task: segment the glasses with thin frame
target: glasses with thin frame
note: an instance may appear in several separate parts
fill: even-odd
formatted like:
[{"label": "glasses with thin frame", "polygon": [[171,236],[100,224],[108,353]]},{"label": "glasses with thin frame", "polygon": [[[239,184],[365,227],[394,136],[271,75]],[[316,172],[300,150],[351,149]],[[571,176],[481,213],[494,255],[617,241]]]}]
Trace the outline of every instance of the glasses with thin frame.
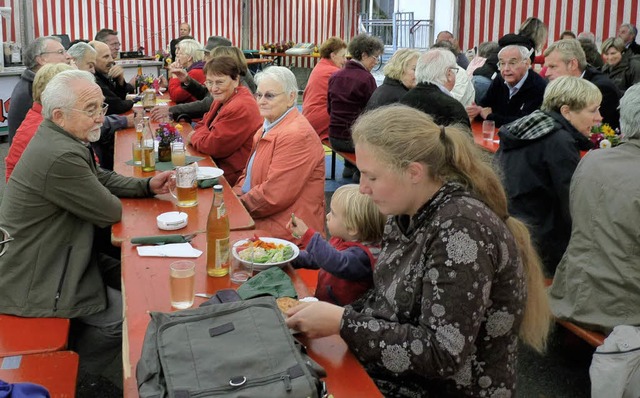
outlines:
[{"label": "glasses with thin frame", "polygon": [[507,67],[510,69],[512,69],[520,63],[524,61],[525,60],[509,60],[508,62],[500,61],[498,63],[498,68],[501,70],[506,68]]},{"label": "glasses with thin frame", "polygon": [[267,101],[271,101],[273,100],[278,96],[284,94],[284,92],[279,93],[275,93],[267,92],[263,94],[259,92],[255,92],[254,96],[258,102],[259,101],[264,97]]},{"label": "glasses with thin frame", "polygon": [[93,119],[95,119],[99,117],[103,117],[106,115],[108,108],[108,104],[104,103],[103,103],[102,107],[91,111],[81,110],[83,109],[70,108],[70,110],[81,112]]},{"label": "glasses with thin frame", "polygon": [[205,83],[204,83],[207,88],[218,87],[216,88],[221,88],[227,85],[231,81],[217,81],[205,80]]}]

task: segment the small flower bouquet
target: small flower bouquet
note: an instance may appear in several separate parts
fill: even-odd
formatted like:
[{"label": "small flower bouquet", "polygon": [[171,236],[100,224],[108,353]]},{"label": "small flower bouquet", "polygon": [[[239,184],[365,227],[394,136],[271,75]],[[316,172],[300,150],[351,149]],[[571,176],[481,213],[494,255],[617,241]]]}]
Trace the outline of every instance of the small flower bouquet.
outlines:
[{"label": "small flower bouquet", "polygon": [[593,144],[595,149],[601,148],[605,148],[614,147],[620,144],[621,140],[621,135],[618,130],[613,130],[607,123],[596,126],[594,126],[591,131],[590,139]]},{"label": "small flower bouquet", "polygon": [[160,123],[158,128],[155,130],[156,139],[159,143],[160,147],[164,145],[169,146],[173,142],[182,142],[182,138],[181,133],[183,128],[181,124],[164,123]]},{"label": "small flower bouquet", "polygon": [[164,63],[164,66],[168,66],[172,61],[170,55],[170,53],[162,49],[158,49],[155,55],[156,60]]},{"label": "small flower bouquet", "polygon": [[160,80],[152,75],[138,75],[136,79],[136,89],[139,94],[143,94],[145,90],[150,89],[154,89],[157,95],[161,95],[160,89]]},{"label": "small flower bouquet", "polygon": [[171,161],[171,143],[176,142],[182,142],[181,132],[183,128],[180,124],[164,123],[160,123],[158,128],[155,131],[155,138],[158,142],[158,162],[167,162]]}]

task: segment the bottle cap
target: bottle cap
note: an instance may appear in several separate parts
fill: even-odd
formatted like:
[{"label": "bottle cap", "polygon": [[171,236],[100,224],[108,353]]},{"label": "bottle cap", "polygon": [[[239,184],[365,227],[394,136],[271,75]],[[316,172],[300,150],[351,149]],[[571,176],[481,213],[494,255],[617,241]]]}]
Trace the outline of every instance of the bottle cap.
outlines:
[{"label": "bottle cap", "polygon": [[222,192],[223,188],[223,186],[219,184],[213,186],[214,191],[218,192]]}]

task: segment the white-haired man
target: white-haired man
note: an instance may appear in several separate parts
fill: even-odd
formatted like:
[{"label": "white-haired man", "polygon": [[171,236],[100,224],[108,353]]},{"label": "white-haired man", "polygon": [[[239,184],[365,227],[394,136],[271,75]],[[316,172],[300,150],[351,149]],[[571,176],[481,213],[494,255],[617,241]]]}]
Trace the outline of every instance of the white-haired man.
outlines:
[{"label": "white-haired man", "polygon": [[546,85],[544,79],[531,69],[530,50],[523,46],[517,45],[506,45],[498,54],[500,75],[495,77],[486,94],[479,104],[470,106],[466,108],[468,114],[471,119],[479,117],[485,120],[494,120],[496,127],[509,123],[533,112],[541,106]]},{"label": "white-haired man", "polygon": [[450,94],[456,82],[456,74],[459,67],[452,52],[443,48],[435,48],[421,55],[417,63],[415,72],[417,85],[404,95],[400,102],[422,111],[432,116],[435,123],[442,125],[448,125],[460,123],[470,127],[469,119],[462,104]]},{"label": "white-haired man", "polygon": [[[0,260],[0,313],[31,317],[53,317],[70,318],[75,332],[69,346],[79,353],[81,370],[96,374],[102,373],[121,351],[122,303],[119,290],[120,272],[119,259],[109,258],[96,249],[95,229],[107,227],[120,221],[123,208],[118,197],[145,197],[167,192],[170,172],[161,173],[151,178],[124,177],[97,167],[88,144],[99,139],[101,125],[105,115],[104,97],[92,74],[86,71],[70,70],[56,75],[48,84],[41,97],[43,121],[15,168],[5,190],[0,209],[0,223],[14,239]],[[120,385],[121,378],[115,377],[111,380]]]},{"label": "white-haired man", "polygon": [[635,54],[640,54],[640,45],[636,41],[637,32],[637,28],[632,24],[628,23],[623,23],[620,27],[618,31],[618,35],[625,43],[625,47],[630,50]]}]

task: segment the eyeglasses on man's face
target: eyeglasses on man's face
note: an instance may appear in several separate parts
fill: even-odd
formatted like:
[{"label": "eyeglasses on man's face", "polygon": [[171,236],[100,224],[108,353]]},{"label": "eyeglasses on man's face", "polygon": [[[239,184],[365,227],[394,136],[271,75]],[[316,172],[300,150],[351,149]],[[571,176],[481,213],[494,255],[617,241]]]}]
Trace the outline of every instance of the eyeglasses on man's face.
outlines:
[{"label": "eyeglasses on man's face", "polygon": [[267,92],[263,94],[259,92],[255,92],[254,96],[258,102],[259,101],[264,97],[267,101],[271,101],[273,100],[278,96],[284,94],[284,92],[279,93],[275,93]]},{"label": "eyeglasses on man's face", "polygon": [[501,70],[508,68],[511,69],[515,68],[517,65],[525,61],[523,60],[517,60],[513,59],[506,62],[502,61],[500,61],[498,63],[498,68]]},{"label": "eyeglasses on man's face", "polygon": [[66,53],[66,50],[64,49],[58,49],[60,50],[52,51],[44,51],[40,53],[40,55],[49,54],[57,54],[62,55]]},{"label": "eyeglasses on man's face", "polygon": [[100,118],[98,117],[103,117],[106,115],[108,108],[108,104],[104,103],[101,108],[98,108],[94,110],[90,111],[82,110],[83,109],[70,108],[70,111],[71,110],[84,113],[84,114],[93,119]]}]

